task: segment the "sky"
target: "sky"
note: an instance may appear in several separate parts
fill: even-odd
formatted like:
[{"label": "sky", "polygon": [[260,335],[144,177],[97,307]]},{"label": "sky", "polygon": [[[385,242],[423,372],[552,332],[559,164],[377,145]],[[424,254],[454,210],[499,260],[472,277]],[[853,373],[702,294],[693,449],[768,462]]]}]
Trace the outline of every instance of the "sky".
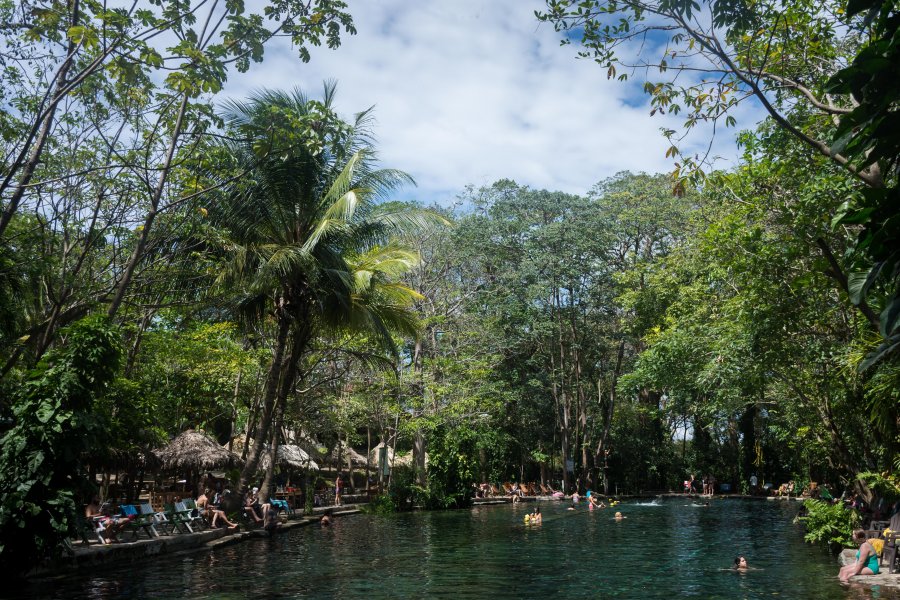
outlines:
[{"label": "sky", "polygon": [[[468,184],[481,187],[504,177],[538,189],[584,194],[597,182],[620,171],[672,172],[674,160],[664,157],[668,144],[659,129],[666,127],[679,128],[683,119],[651,115],[640,77],[625,83],[606,79],[606,69],[591,61],[575,58],[576,47],[559,45],[560,35],[548,24],[538,22],[533,13],[545,5],[536,0],[349,0],[349,9],[359,34],[345,37],[339,49],[315,48],[310,63],[303,63],[284,40],[267,47],[265,60],[244,74],[232,73],[225,94],[240,98],[259,88],[302,88],[310,98],[319,96],[324,79],[338,80],[337,109],[347,116],[375,105],[374,129],[381,166],[407,171],[418,185],[401,192],[397,199],[449,205]],[[714,138],[714,154],[722,157],[719,167],[733,166],[737,151],[731,129]],[[740,128],[752,127],[762,116],[754,107],[744,106],[735,114]],[[709,131],[698,131],[689,139],[703,151],[711,139]]]}]

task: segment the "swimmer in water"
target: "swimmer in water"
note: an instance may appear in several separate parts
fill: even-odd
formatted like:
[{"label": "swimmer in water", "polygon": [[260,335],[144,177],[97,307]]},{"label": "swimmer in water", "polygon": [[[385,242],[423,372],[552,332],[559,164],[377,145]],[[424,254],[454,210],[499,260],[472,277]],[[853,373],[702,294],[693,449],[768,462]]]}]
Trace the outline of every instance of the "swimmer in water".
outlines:
[{"label": "swimmer in water", "polygon": [[746,559],[743,555],[738,555],[734,560],[733,568],[736,570],[748,570],[748,565]]},{"label": "swimmer in water", "polygon": [[623,516],[621,512],[616,512],[614,518],[616,521],[620,521],[626,518],[627,517]]}]

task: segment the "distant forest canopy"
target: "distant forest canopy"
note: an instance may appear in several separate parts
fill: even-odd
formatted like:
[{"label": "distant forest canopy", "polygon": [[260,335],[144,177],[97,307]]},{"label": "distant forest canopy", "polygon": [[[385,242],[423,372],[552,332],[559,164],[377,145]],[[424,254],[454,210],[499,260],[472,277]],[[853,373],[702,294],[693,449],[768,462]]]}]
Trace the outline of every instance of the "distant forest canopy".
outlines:
[{"label": "distant forest canopy", "polygon": [[[241,435],[247,464],[235,478],[240,492],[261,479],[264,494],[272,485],[274,468],[258,470],[279,444],[307,440],[322,448],[388,446],[413,453],[409,477],[440,506],[465,505],[474,481],[541,481],[620,492],[677,489],[690,474],[709,474],[741,491],[753,473],[762,482],[807,481],[854,487],[869,500],[896,481],[900,440],[900,284],[897,185],[897,78],[891,76],[900,38],[895,3],[862,0],[823,11],[818,3],[715,3],[714,25],[725,41],[691,25],[698,18],[694,1],[660,2],[650,25],[641,11],[624,15],[629,26],[603,27],[605,17],[635,4],[550,0],[544,20],[584,33],[580,51],[616,76],[618,43],[635,23],[675,33],[659,73],[691,69],[694,50],[711,61],[716,88],[647,81],[653,112],[686,110],[686,132],[700,120],[729,120],[736,96],[765,104],[770,118],[737,136],[744,155],[736,168],[721,172],[674,146],[675,175],[618,174],[577,195],[528,188],[509,179],[464,191],[437,208],[392,202],[395,190],[412,183],[407,173],[379,164],[368,110],[346,119],[334,110],[335,89],[262,91],[243,101],[217,101],[230,69],[248,70],[275,36],[288,35],[304,61],[310,45],[336,46],[355,30],[342,2],[284,0],[255,16],[238,1],[208,6],[162,0],[140,10],[110,9],[95,2],[1,3],[0,131],[5,148],[0,179],[0,537],[26,530],[44,555],[66,533],[97,472],[117,471],[136,482],[149,452],[186,428],[204,429],[224,444]],[[164,53],[149,41],[177,39]]]}]

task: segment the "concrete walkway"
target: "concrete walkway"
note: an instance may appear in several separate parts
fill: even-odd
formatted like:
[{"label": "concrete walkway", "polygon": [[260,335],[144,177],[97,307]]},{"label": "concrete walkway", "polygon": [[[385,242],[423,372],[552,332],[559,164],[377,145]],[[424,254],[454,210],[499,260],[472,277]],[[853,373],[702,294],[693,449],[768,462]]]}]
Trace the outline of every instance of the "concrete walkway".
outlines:
[{"label": "concrete walkway", "polygon": [[[850,578],[851,584],[861,584],[870,587],[882,587],[896,589],[900,589],[900,571],[893,574],[888,573],[889,567],[884,564],[880,564],[878,575],[858,575]],[[838,556],[837,562],[839,567],[856,562],[856,550],[852,549],[844,549]]]},{"label": "concrete walkway", "polygon": [[[187,534],[181,533],[161,536],[157,538],[144,538],[105,545],[95,543],[86,546],[80,543],[74,544],[74,552],[33,570],[28,577],[53,577],[67,574],[77,570],[111,564],[123,563],[144,562],[150,557],[161,555],[177,555],[195,552],[213,550],[256,537],[266,537],[274,534],[259,527],[247,529],[243,524],[238,530],[218,529],[201,531]],[[318,507],[313,509],[312,515],[289,515],[273,533],[277,534],[299,527],[318,523],[323,515],[329,510],[334,518],[359,513],[359,505],[346,504],[341,506]]]}]

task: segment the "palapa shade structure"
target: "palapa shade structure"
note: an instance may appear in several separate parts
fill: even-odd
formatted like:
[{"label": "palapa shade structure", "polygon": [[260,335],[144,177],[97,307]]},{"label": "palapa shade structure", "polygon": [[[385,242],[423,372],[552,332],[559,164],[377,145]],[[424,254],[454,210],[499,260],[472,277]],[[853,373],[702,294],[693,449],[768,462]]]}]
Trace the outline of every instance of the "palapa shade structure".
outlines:
[{"label": "palapa shade structure", "polygon": [[[397,466],[408,467],[412,466],[412,453],[410,452],[403,454],[395,454],[394,449],[388,446],[387,451],[388,464],[391,466]],[[373,448],[369,455],[369,464],[376,468],[378,467],[379,451],[384,445],[383,441]],[[426,452],[425,457],[425,463],[428,464],[428,455]]]},{"label": "palapa shade structure", "polygon": [[[303,470],[318,471],[319,467],[317,463],[310,458],[309,454],[297,445],[286,444],[278,446],[277,451],[276,465],[289,467]],[[259,469],[263,470],[267,470],[269,465],[269,451],[264,451],[261,457]]]},{"label": "palapa shade structure", "polygon": [[163,468],[167,470],[190,470],[196,472],[211,470],[242,462],[239,456],[229,451],[204,433],[192,430],[187,430],[175,438],[165,447],[154,452],[160,461]]},{"label": "palapa shade structure", "polygon": [[326,462],[331,465],[337,465],[339,461],[341,465],[346,465],[348,457],[349,456],[352,465],[365,467],[368,462],[366,458],[351,447],[341,444],[340,449],[336,446],[326,458]]}]

